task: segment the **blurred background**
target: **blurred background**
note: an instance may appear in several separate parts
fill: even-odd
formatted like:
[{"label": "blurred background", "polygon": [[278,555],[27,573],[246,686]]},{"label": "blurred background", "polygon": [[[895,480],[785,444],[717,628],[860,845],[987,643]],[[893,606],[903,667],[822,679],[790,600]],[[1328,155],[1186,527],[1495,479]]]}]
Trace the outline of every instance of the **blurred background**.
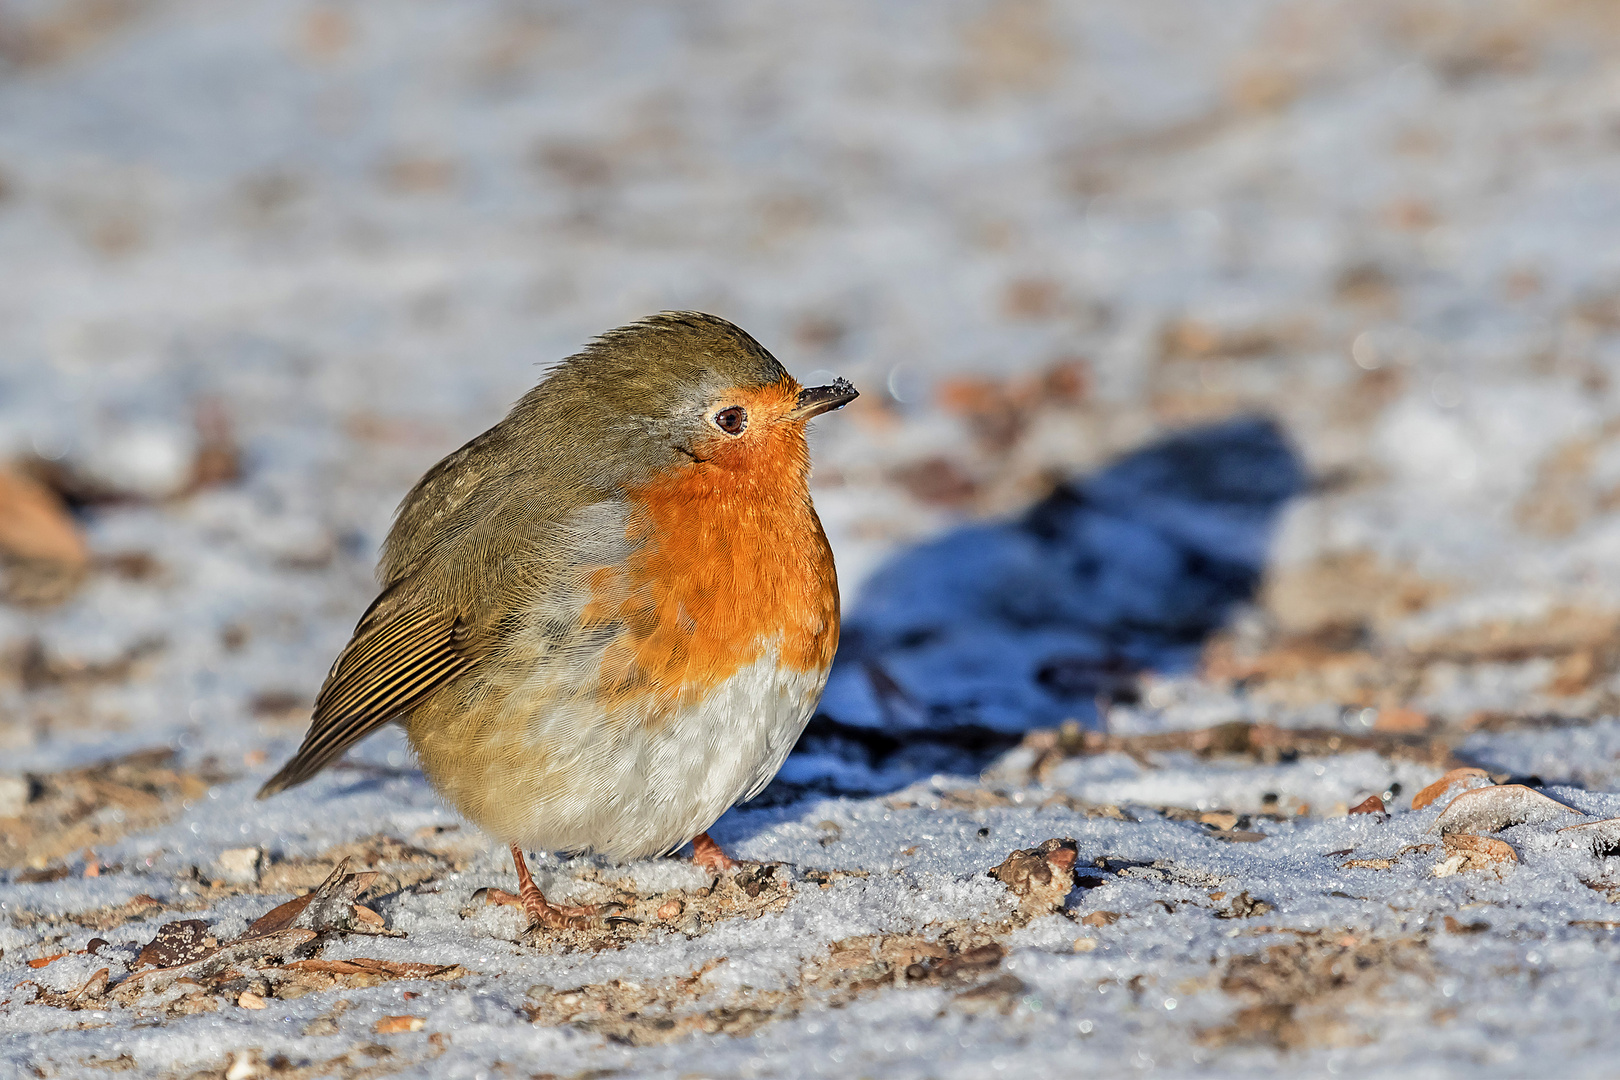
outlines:
[{"label": "blurred background", "polygon": [[157,742],[212,749],[265,770],[299,738],[316,687],[372,593],[373,559],[395,503],[425,467],[489,425],[553,363],[593,334],[661,308],[702,308],[739,322],[805,381],[840,373],[864,391],[856,405],[816,424],[816,499],[837,552],[849,619],[839,669],[789,782],[867,791],[925,771],[977,767],[1036,725],[1141,730],[1235,720],[1429,734],[1613,711],[1620,658],[1620,8],[1595,0],[1152,0],[1148,2],[647,3],[6,0],[0,7],[0,507],[0,746],[37,766]]}]

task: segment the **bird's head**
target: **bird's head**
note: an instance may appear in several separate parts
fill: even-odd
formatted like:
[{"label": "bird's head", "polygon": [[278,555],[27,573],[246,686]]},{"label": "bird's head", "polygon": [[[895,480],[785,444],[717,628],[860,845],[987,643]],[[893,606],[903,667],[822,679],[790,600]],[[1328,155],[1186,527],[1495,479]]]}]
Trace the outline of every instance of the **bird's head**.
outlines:
[{"label": "bird's head", "polygon": [[786,469],[806,469],[805,425],[811,418],[850,403],[858,393],[847,380],[803,388],[767,350],[739,327],[718,317],[694,312],[663,312],[604,334],[561,365],[542,385],[552,415],[570,415],[600,466],[621,472],[617,486],[636,486],[673,469],[716,469],[738,476],[770,477]]}]

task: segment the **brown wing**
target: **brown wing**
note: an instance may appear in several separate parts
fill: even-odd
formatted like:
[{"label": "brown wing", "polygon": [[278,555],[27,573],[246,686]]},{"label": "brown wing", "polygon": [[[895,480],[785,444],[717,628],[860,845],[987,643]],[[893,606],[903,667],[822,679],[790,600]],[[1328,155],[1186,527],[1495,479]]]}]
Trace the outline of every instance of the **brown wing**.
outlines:
[{"label": "brown wing", "polygon": [[296,755],[258,791],[261,799],[306,781],[370,732],[402,715],[438,687],[465,671],[476,659],[469,650],[465,624],[458,615],[433,602],[409,595],[400,581],[380,595],[357,625],[353,638],[335,662],[315,702],[311,726]]}]

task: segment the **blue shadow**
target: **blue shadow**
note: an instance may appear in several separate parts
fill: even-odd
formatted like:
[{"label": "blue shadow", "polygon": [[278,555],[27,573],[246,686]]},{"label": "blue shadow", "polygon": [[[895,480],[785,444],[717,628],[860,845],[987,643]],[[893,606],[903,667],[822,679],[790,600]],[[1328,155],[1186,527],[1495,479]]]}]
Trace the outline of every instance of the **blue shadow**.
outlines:
[{"label": "blue shadow", "polygon": [[1122,457],[1093,475],[1064,483],[1016,520],[966,526],[895,556],[869,580],[855,609],[846,615],[841,646],[821,705],[778,778],[761,798],[768,804],[789,801],[814,792],[871,794],[894,789],[937,772],[975,773],[1029,730],[1073,719],[1093,727],[1101,704],[1133,701],[1139,672],[1185,673],[1196,664],[1202,645],[1259,587],[1273,529],[1285,503],[1308,488],[1308,471],[1281,428],[1268,417],[1248,417],[1179,432]]}]

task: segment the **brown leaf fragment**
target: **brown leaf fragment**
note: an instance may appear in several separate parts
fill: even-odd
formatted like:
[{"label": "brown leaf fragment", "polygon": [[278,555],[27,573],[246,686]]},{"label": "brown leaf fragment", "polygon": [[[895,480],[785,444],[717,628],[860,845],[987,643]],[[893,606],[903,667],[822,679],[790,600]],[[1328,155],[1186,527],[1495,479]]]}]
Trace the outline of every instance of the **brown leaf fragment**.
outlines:
[{"label": "brown leaf fragment", "polygon": [[13,602],[32,605],[54,604],[66,598],[83,579],[89,563],[88,547],[79,528],[58,495],[37,480],[16,469],[0,465],[0,570],[4,570],[0,594]]},{"label": "brown leaf fragment", "polygon": [[1557,832],[1558,837],[1574,846],[1587,848],[1595,855],[1602,857],[1620,851],[1620,818],[1612,818],[1560,828]]},{"label": "brown leaf fragment", "polygon": [[1363,869],[1386,870],[1393,868],[1397,860],[1393,858],[1364,858],[1349,860],[1339,865],[1341,869]]},{"label": "brown leaf fragment", "polygon": [[373,1026],[373,1031],[377,1034],[391,1034],[421,1031],[425,1025],[425,1020],[421,1017],[406,1015],[381,1017]]},{"label": "brown leaf fragment", "polygon": [[253,934],[272,933],[291,926],[294,922],[313,901],[315,893],[310,893],[277,906],[250,925],[248,933]]},{"label": "brown leaf fragment", "polygon": [[1612,931],[1620,928],[1620,920],[1573,920],[1568,923],[1570,927],[1586,929],[1595,929]]},{"label": "brown leaf fragment", "polygon": [[167,968],[189,963],[212,953],[218,946],[218,940],[209,933],[209,924],[202,920],[191,919],[172,922],[160,927],[154,939],[143,947],[132,967],[132,971],[146,967]]},{"label": "brown leaf fragment", "polygon": [[1017,897],[1020,914],[1027,919],[1048,914],[1060,908],[1074,886],[1073,868],[1077,858],[1075,840],[1054,838],[1044,842],[1036,848],[1015,850],[1000,864],[989,871],[990,875],[1003,883]]},{"label": "brown leaf fragment", "polygon": [[1434,867],[1433,876],[1438,877],[1450,876],[1463,871],[1497,869],[1499,873],[1505,866],[1517,863],[1518,859],[1512,847],[1502,840],[1463,833],[1448,833],[1444,837],[1445,858]]},{"label": "brown leaf fragment", "polygon": [[1485,770],[1472,767],[1460,767],[1449,771],[1414,795],[1411,806],[1412,810],[1420,810],[1439,800],[1455,785],[1465,785],[1471,788],[1489,786],[1491,782]]},{"label": "brown leaf fragment", "polygon": [[1450,934],[1459,935],[1469,935],[1481,933],[1490,929],[1489,924],[1484,921],[1476,921],[1464,924],[1451,915],[1445,915],[1443,921],[1445,931]]},{"label": "brown leaf fragment", "polygon": [[66,952],[60,952],[49,956],[29,960],[26,965],[33,969],[41,969],[50,964],[56,960],[68,955]]},{"label": "brown leaf fragment", "polygon": [[279,905],[249,926],[248,935],[264,934],[291,927],[300,927],[321,933],[332,932],[374,933],[373,912],[363,915],[357,914],[362,908],[355,901],[377,878],[377,872],[366,872],[356,875],[347,874],[349,859],[344,859],[314,892]]},{"label": "brown leaf fragment", "polygon": [[1081,917],[1079,921],[1082,925],[1097,927],[1112,925],[1122,917],[1120,913],[1102,910],[1098,910]]},{"label": "brown leaf fragment", "polygon": [[1580,812],[1524,785],[1500,785],[1466,791],[1452,800],[1439,815],[1429,830],[1446,834],[1455,832],[1472,833],[1496,832],[1520,823],[1541,824]]},{"label": "brown leaf fragment", "polygon": [[1348,815],[1383,814],[1387,813],[1385,805],[1382,799],[1379,795],[1374,794],[1348,810]]},{"label": "brown leaf fragment", "polygon": [[271,958],[281,959],[317,938],[316,932],[301,928],[287,928],[267,934],[252,935],[226,943],[207,955],[193,961],[175,966],[138,971],[118,985],[118,993],[126,1002],[149,990],[159,990],[181,980],[201,981],[223,971],[238,962]]}]

